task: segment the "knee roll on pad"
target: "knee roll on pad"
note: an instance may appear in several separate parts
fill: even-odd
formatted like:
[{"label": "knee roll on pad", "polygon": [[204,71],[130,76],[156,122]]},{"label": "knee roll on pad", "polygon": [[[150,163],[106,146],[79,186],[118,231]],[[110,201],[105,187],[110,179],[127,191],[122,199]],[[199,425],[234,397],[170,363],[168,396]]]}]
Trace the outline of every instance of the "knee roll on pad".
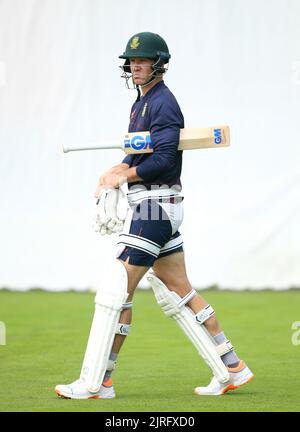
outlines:
[{"label": "knee roll on pad", "polygon": [[128,283],[128,279],[127,272],[124,266],[120,260],[115,260],[114,264],[114,268],[111,274],[112,278],[109,286],[105,285],[98,289],[96,293],[95,300],[96,306],[103,306],[120,312],[127,303],[126,302],[128,295],[127,291]]},{"label": "knee roll on pad", "polygon": [[[172,294],[170,294],[171,296],[158,294],[158,292],[154,290],[153,285],[152,287],[156,296],[157,301],[163,310],[166,316],[171,317],[176,314],[180,312],[181,308],[184,306],[197,294],[195,290],[193,290],[186,295],[186,296],[182,298],[180,297],[176,294],[177,297],[175,301],[172,298]],[[152,286],[152,280],[150,275],[148,278]],[[172,293],[176,293],[169,291],[166,287],[167,291],[167,294]],[[155,277],[162,283],[156,276]]]}]

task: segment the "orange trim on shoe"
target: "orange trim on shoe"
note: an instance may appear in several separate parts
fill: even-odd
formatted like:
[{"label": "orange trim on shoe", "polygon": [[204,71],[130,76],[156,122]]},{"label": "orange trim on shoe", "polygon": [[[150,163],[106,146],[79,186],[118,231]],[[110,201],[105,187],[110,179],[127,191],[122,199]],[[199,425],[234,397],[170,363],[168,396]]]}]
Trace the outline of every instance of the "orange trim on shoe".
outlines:
[{"label": "orange trim on shoe", "polygon": [[223,395],[230,390],[234,390],[237,389],[242,386],[250,382],[254,377],[254,375],[252,375],[248,380],[241,384],[237,386],[233,385],[234,384],[229,384],[228,386],[223,389],[222,394]]},{"label": "orange trim on shoe", "polygon": [[238,387],[235,387],[231,384],[230,384],[223,389],[221,394],[224,395],[227,391],[232,390]]},{"label": "orange trim on shoe", "polygon": [[227,367],[227,368],[230,373],[234,373],[239,372],[243,369],[244,369],[246,365],[245,366],[245,362],[242,360],[240,360],[239,365],[233,368],[231,367]]},{"label": "orange trim on shoe", "polygon": [[108,379],[104,382],[102,382],[102,385],[107,388],[111,387],[113,386],[113,382],[111,378]]},{"label": "orange trim on shoe", "polygon": [[57,395],[58,396],[64,399],[72,399],[69,397],[67,397],[62,394],[57,390],[55,390],[55,392]]},{"label": "orange trim on shoe", "polygon": [[[68,397],[64,395],[57,390],[55,390],[55,392],[57,395],[58,396],[63,399],[67,399],[69,400],[73,398],[69,397]],[[96,396],[90,396],[86,399],[98,399],[101,397],[98,395],[94,395]]]},{"label": "orange trim on shoe", "polygon": [[252,375],[252,376],[247,379],[249,380],[247,380],[241,384],[237,385],[238,386],[231,385],[231,388],[229,389],[234,390],[250,382],[254,377],[254,375]]}]

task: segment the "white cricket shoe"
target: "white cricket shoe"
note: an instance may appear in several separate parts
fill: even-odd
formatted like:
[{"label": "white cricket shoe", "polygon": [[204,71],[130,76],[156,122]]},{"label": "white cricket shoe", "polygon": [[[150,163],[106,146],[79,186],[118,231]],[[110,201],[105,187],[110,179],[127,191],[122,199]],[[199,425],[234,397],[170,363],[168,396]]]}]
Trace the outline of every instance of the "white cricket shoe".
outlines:
[{"label": "white cricket shoe", "polygon": [[99,399],[114,398],[115,394],[113,386],[112,380],[111,378],[104,382],[103,382],[98,392],[94,393],[89,392],[86,387],[83,381],[79,379],[72,383],[68,385],[57,385],[55,388],[55,393],[60,397],[67,399]]},{"label": "white cricket shoe", "polygon": [[215,376],[213,377],[209,385],[205,387],[199,387],[195,388],[194,393],[198,395],[221,395],[225,394],[228,390],[232,390],[236,389],[242,385],[247,383],[253,379],[254,375],[251,371],[247,366],[243,360],[240,360],[239,365],[234,368],[227,367],[230,375],[230,379],[225,383],[220,383]]}]

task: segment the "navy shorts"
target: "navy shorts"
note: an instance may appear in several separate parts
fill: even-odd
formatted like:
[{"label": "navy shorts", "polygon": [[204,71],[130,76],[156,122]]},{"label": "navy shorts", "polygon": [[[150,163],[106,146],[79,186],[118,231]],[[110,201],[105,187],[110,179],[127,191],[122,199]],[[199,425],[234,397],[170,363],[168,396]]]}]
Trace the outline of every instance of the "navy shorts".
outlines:
[{"label": "navy shorts", "polygon": [[[129,264],[140,266],[145,266],[150,267],[154,264],[155,260],[174,253],[183,251],[183,241],[181,235],[177,229],[174,233],[174,224],[172,225],[168,212],[159,204],[158,200],[148,199],[143,201],[133,209],[132,216],[128,224],[129,228],[119,235],[118,244],[120,248],[117,258],[125,261],[129,258]],[[168,208],[172,208],[172,205],[179,205],[175,203],[169,205]],[[177,224],[180,225],[181,221]]]}]

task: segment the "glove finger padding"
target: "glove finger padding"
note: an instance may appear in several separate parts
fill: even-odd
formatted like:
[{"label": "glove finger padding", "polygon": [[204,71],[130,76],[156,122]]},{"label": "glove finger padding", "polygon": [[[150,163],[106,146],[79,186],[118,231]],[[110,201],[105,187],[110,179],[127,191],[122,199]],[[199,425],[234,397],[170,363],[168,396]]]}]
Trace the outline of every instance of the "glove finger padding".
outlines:
[{"label": "glove finger padding", "polygon": [[117,217],[117,209],[116,211],[118,200],[118,189],[109,189],[106,191],[105,202],[105,207],[104,205],[105,214],[108,220],[115,220]]},{"label": "glove finger padding", "polygon": [[106,227],[109,229],[114,232],[115,228],[116,224],[117,226],[118,220],[117,218],[113,218],[115,219],[111,219],[107,222]]},{"label": "glove finger padding", "polygon": [[98,203],[96,206],[96,225],[104,225],[108,224],[112,220],[116,220],[116,208],[117,204],[118,194],[117,190],[113,189],[103,189],[99,198]]},{"label": "glove finger padding", "polygon": [[98,204],[96,204],[97,217],[99,225],[100,224],[106,224],[108,220],[105,209],[105,205],[107,194],[108,191],[105,189],[103,189],[100,196]]},{"label": "glove finger padding", "polygon": [[106,188],[108,189],[103,189],[99,199],[99,203],[96,207],[96,218],[94,228],[94,230],[102,235],[116,233],[118,233],[122,231],[129,207],[127,198],[128,186],[126,182],[118,189]]},{"label": "glove finger padding", "polygon": [[107,233],[106,225],[101,225],[100,230],[99,231],[101,235],[106,235]]},{"label": "glove finger padding", "polygon": [[119,190],[117,206],[117,217],[119,221],[125,221],[128,211],[129,206],[127,197],[128,189],[128,185],[129,184],[125,183],[120,186]]},{"label": "glove finger padding", "polygon": [[115,232],[118,233],[122,232],[124,227],[124,221],[118,220],[118,221],[115,227]]}]

